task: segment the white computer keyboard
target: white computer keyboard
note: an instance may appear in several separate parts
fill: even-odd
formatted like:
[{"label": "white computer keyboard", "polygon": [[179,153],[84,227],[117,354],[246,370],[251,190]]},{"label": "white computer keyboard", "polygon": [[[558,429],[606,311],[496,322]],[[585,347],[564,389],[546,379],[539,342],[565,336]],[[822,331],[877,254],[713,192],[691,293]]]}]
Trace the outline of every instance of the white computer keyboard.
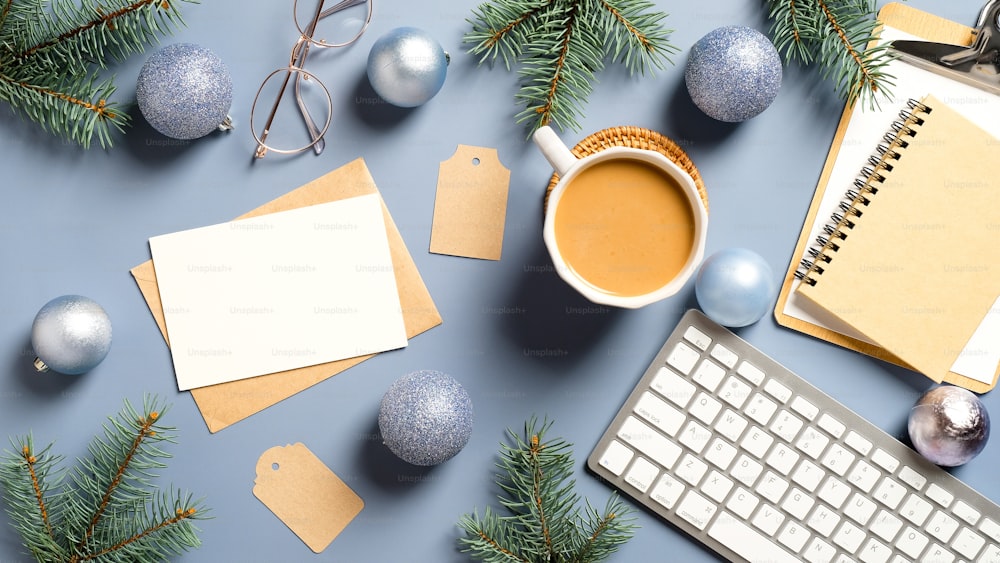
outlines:
[{"label": "white computer keyboard", "polygon": [[624,493],[729,560],[773,563],[788,562],[1000,562],[1000,507],[909,448],[694,309],[685,314],[588,458],[588,468]]}]

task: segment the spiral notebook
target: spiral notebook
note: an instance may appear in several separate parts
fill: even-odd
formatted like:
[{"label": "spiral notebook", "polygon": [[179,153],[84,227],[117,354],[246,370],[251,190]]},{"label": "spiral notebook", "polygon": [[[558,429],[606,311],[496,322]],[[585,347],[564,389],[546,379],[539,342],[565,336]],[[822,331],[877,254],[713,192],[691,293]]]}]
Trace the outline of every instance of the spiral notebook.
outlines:
[{"label": "spiral notebook", "polygon": [[[947,102],[949,106],[996,137],[1000,137],[1000,97],[899,61],[892,61],[885,70],[896,77],[892,100],[882,100],[878,108],[872,109],[858,105],[845,108],[820,175],[780,290],[774,313],[776,321],[781,325],[837,345],[911,369],[917,369],[838,318],[813,304],[795,291],[801,282],[794,276],[800,268],[800,259],[810,259],[808,251],[814,247],[817,237],[825,236],[826,219],[839,210],[842,199],[874,151],[876,146],[910,98],[920,98],[930,93]],[[972,28],[894,1],[885,5],[879,12],[879,19],[884,24],[881,40],[918,39],[956,44],[971,44],[974,38]],[[997,379],[987,382],[951,372],[928,376],[980,392],[992,389]]]},{"label": "spiral notebook", "polygon": [[827,231],[797,274],[801,281],[796,292],[925,375],[939,381],[952,372],[992,387],[1000,366],[1000,243],[1000,181],[991,164],[1000,161],[1000,141],[935,97],[929,96],[920,101],[912,100],[889,131],[828,224]]}]

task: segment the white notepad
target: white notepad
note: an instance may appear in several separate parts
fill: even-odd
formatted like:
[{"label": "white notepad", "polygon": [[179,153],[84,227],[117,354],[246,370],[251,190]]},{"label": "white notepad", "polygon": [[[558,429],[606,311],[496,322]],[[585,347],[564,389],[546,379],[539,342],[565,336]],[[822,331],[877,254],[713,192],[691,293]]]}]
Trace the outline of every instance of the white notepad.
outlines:
[{"label": "white notepad", "polygon": [[407,339],[379,197],[372,194],[154,237],[149,240],[179,390],[185,390],[405,347]]}]

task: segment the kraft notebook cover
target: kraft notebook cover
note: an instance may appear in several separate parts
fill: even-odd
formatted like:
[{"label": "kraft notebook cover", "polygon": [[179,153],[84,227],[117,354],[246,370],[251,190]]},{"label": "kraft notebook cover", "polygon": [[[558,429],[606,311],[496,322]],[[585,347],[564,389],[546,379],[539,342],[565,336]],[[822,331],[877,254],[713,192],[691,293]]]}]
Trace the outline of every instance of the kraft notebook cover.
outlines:
[{"label": "kraft notebook cover", "polygon": [[[799,283],[796,274],[831,214],[836,211],[843,197],[889,127],[910,98],[919,98],[931,92],[947,100],[951,106],[995,136],[1000,136],[1000,98],[899,61],[893,61],[887,70],[896,77],[893,100],[883,100],[875,110],[855,105],[845,107],[805,218],[780,290],[774,313],[777,322],[781,325],[847,348],[911,369],[915,368],[838,319],[799,296],[795,291]],[[956,44],[971,44],[974,37],[972,28],[899,3],[889,3],[879,11],[879,19],[883,24],[882,41],[914,38]],[[993,386],[955,373],[947,373],[942,380],[979,392],[988,391]]]},{"label": "kraft notebook cover", "polygon": [[[374,356],[366,355],[308,367],[195,389],[191,393],[210,431],[215,432],[227,427]],[[407,336],[411,338],[440,324],[442,319],[391,216],[383,203],[382,208]],[[376,184],[363,160],[359,158],[239,217],[245,218],[368,194],[379,193]],[[133,268],[131,272],[162,334],[167,339],[163,311],[152,259]]]},{"label": "kraft notebook cover", "polygon": [[1000,141],[932,95],[913,102],[895,123],[871,164],[864,170],[845,210],[803,275],[796,292],[937,382],[951,372],[993,387],[1000,364],[1000,279],[995,270],[1000,261],[1000,249],[995,236],[1000,226],[1000,179],[990,165],[1000,160]]}]

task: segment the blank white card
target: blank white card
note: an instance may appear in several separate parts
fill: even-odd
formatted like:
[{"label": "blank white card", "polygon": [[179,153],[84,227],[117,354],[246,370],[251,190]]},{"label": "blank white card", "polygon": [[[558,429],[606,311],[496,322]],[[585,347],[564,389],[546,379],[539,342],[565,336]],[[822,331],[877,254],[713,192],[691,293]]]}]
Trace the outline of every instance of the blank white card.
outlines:
[{"label": "blank white card", "polygon": [[154,237],[149,240],[179,390],[185,390],[405,347],[407,339],[383,218],[381,198],[372,194]]}]

